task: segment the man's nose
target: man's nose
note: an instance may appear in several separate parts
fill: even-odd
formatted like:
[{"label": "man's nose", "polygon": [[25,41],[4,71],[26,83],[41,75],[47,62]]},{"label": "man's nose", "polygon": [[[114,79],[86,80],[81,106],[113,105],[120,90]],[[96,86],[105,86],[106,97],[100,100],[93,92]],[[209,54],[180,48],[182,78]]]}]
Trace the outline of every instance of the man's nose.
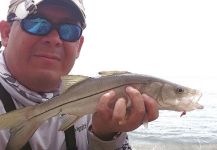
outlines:
[{"label": "man's nose", "polygon": [[58,31],[55,29],[53,29],[49,34],[44,36],[43,38],[43,42],[45,42],[47,44],[51,44],[53,46],[60,46],[64,43],[63,42],[60,38]]}]

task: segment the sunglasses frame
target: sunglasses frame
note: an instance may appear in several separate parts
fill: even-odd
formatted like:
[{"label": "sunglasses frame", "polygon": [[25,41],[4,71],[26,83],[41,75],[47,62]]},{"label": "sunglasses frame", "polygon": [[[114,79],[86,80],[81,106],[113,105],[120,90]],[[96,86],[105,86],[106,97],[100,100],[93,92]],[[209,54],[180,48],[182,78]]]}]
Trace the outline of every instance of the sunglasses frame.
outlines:
[{"label": "sunglasses frame", "polygon": [[[56,31],[57,29],[58,34],[60,39],[67,42],[75,42],[79,40],[82,34],[83,30],[81,26],[75,23],[63,23],[55,24],[50,21],[50,20],[45,17],[43,17],[39,15],[32,15],[28,16],[25,18],[21,20],[19,20],[20,22],[21,28],[26,32],[32,35],[39,36],[43,36],[48,35],[51,31],[55,29]],[[31,32],[26,29],[24,24],[25,22],[25,20],[32,19],[37,19],[35,18],[39,18],[44,20],[50,24],[50,29],[48,30],[49,31],[43,34],[38,34]],[[61,25],[72,25],[77,27],[81,30],[78,32],[80,32],[79,36],[76,38],[72,40],[69,40],[62,38],[60,30]]]}]

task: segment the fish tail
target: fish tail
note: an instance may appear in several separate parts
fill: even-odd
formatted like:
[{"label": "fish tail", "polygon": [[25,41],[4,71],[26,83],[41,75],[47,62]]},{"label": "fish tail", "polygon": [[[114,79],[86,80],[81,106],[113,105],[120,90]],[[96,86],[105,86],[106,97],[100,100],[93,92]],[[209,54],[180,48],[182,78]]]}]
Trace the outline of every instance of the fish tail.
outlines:
[{"label": "fish tail", "polygon": [[32,114],[33,106],[28,106],[30,107],[26,107],[21,109],[16,110],[0,115],[0,129],[12,128],[18,124],[24,121],[28,120],[29,116]]},{"label": "fish tail", "polygon": [[[29,106],[24,108],[16,110],[0,115],[0,129],[6,129],[6,128],[10,129],[10,136],[9,141],[6,148],[8,150],[21,149],[28,141],[34,133],[37,130],[44,120],[43,115],[38,115],[34,111],[34,106]],[[37,115],[37,117],[33,117],[36,116]]]},{"label": "fish tail", "polygon": [[39,117],[36,117],[29,120],[23,122],[19,124],[13,128],[11,128],[10,133],[11,133],[8,144],[7,145],[6,150],[8,150],[21,149],[28,141],[32,136],[36,130],[37,130],[44,120]]}]

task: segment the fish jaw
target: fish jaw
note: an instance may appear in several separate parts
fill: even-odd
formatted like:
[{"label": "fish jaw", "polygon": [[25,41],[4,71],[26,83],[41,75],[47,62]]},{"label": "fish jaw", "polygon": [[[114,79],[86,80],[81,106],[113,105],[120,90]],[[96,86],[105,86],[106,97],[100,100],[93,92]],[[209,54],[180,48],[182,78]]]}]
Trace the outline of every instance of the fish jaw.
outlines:
[{"label": "fish jaw", "polygon": [[166,100],[170,102],[168,103],[169,102],[165,103],[163,100],[163,102],[159,100],[158,103],[159,101],[159,110],[171,110],[175,111],[184,112],[191,111],[197,109],[203,109],[204,107],[200,104],[198,102],[202,95],[203,94],[199,91],[195,91],[197,92],[193,92],[195,93],[188,96],[181,97],[172,99],[173,100]]},{"label": "fish jaw", "polygon": [[203,109],[204,107],[204,106],[198,103],[198,102],[202,96],[202,93],[200,91],[196,91],[196,94],[194,96],[182,98],[183,99],[179,100],[177,107],[176,105],[176,110],[179,111],[183,111],[185,112],[194,110],[199,109]]}]

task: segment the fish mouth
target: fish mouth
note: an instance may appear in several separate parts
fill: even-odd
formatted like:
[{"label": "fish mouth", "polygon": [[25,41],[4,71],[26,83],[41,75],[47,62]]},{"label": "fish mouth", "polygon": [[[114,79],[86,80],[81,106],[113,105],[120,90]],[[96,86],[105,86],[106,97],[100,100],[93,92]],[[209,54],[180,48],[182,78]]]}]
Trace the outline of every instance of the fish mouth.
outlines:
[{"label": "fish mouth", "polygon": [[198,103],[198,102],[202,96],[202,92],[198,91],[195,93],[197,93],[194,97],[192,101],[192,102],[194,105],[195,109],[203,109],[204,107],[204,106]]},{"label": "fish mouth", "polygon": [[200,104],[198,102],[202,96],[202,93],[199,91],[195,91],[193,95],[193,92],[192,95],[188,97],[182,98],[179,100],[179,105],[178,103],[177,108],[176,110],[179,111],[191,111],[197,109],[203,109],[204,107]]},{"label": "fish mouth", "polygon": [[182,103],[181,105],[185,106],[183,107],[184,109],[182,110],[187,111],[191,111],[197,109],[203,109],[204,107],[200,104],[198,102],[202,96],[202,93],[200,91],[196,91],[194,95],[195,96],[192,96],[188,98],[187,99],[182,101],[181,103]]}]

